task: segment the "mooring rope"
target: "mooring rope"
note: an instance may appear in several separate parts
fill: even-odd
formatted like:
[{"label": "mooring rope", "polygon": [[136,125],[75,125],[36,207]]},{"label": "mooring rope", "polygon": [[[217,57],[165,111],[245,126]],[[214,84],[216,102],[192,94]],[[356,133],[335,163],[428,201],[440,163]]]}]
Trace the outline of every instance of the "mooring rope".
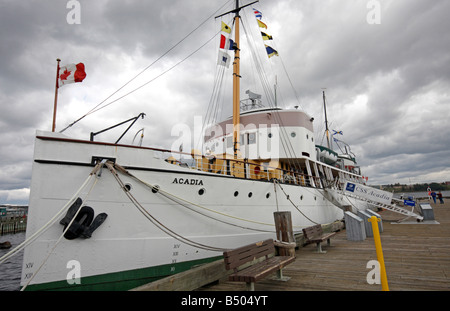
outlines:
[{"label": "mooring rope", "polygon": [[297,211],[307,219],[313,223],[315,224],[319,224],[311,219],[302,212],[294,203],[290,198],[290,197],[284,190],[278,182],[274,180],[274,184],[278,184],[278,185],[282,191],[285,195],[287,200],[292,204]]},{"label": "mooring rope", "polygon": [[178,200],[184,202],[187,204],[203,209],[207,211],[238,220],[251,223],[273,227],[275,226],[274,224],[255,221],[234,216],[227,214],[211,209],[205,207],[177,196],[161,189],[142,180],[137,177],[129,172],[124,168],[116,163],[114,165],[117,170],[141,183],[147,187],[153,190],[157,189],[157,192],[169,199],[179,204],[188,208],[193,211],[205,216],[224,223],[235,226],[245,229],[264,232],[275,232],[274,230],[268,231],[266,230],[250,228],[234,224],[217,219],[194,210],[190,208],[186,205],[182,203],[175,201]]},{"label": "mooring rope", "polygon": [[[30,283],[39,272],[44,265],[48,260],[51,255],[52,255],[58,244],[59,244],[66,233],[70,228],[72,224],[75,220],[84,205],[85,204],[81,204],[77,211],[74,215],[71,220],[65,228],[53,247],[51,249],[46,257],[38,268],[33,274],[26,284],[21,289],[21,291],[23,291],[27,288]],[[98,178],[96,178],[93,184],[85,197],[82,201],[85,202],[95,186],[98,181]]]},{"label": "mooring rope", "polygon": [[170,236],[179,241],[188,245],[199,248],[211,251],[218,251],[223,252],[229,250],[226,248],[222,248],[210,246],[193,241],[189,239],[178,234],[163,224],[146,210],[137,200],[126,188],[125,185],[118,175],[116,170],[111,162],[106,162],[106,165],[122,189],[127,196],[130,200],[143,215],[153,224],[159,229]]},{"label": "mooring rope", "polygon": [[88,177],[67,203],[63,207],[60,211],[55,214],[49,221],[32,235],[14,249],[9,252],[0,258],[0,264],[4,262],[15,255],[26,247],[32,243],[48,229],[52,225],[60,218],[79,196],[79,195],[83,190],[89,183],[103,164],[99,163],[91,172]]}]

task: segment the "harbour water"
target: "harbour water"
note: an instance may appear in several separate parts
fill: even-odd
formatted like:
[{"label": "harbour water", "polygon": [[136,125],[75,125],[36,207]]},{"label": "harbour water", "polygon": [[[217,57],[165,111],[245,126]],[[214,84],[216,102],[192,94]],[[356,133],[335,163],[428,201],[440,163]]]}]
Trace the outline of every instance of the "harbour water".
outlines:
[{"label": "harbour water", "polygon": [[[17,254],[0,265],[0,291],[16,291],[20,290],[20,284],[21,274],[23,255],[23,250]],[[1,242],[9,241],[13,246],[9,249],[0,249],[0,257],[6,254],[12,250],[25,240],[25,232],[21,232],[14,234],[8,234],[0,237]]]}]

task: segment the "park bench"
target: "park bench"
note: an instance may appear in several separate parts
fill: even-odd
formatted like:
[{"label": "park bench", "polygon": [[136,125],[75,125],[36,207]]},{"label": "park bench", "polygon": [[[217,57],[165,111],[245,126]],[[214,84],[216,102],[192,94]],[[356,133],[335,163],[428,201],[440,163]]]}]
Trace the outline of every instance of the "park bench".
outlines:
[{"label": "park bench", "polygon": [[317,252],[320,253],[326,253],[326,251],[323,251],[322,248],[321,243],[326,240],[327,240],[327,244],[329,247],[330,243],[330,238],[337,234],[335,233],[337,232],[329,233],[325,233],[324,235],[323,231],[322,226],[320,224],[305,228],[302,229],[304,237],[305,244],[316,243],[317,245]]},{"label": "park bench", "polygon": [[[277,273],[277,279],[285,281],[290,278],[283,277],[282,270],[285,266],[291,263],[295,260],[295,256],[272,256],[275,252],[275,247],[273,239],[269,239],[224,252],[225,269],[229,270],[233,269],[235,271],[229,277],[229,281],[242,282],[246,282],[248,291],[254,291],[255,282],[263,278],[276,271]],[[238,270],[239,266],[243,269]]]}]

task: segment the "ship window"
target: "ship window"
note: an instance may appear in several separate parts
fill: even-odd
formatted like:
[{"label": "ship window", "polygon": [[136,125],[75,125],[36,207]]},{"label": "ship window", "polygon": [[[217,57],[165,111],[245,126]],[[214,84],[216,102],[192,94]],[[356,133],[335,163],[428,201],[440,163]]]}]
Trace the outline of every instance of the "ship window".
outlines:
[{"label": "ship window", "polygon": [[237,191],[236,192],[235,190],[234,195],[236,198],[239,194],[239,192]]},{"label": "ship window", "polygon": [[303,195],[301,195],[300,198],[300,200],[303,200]]},{"label": "ship window", "polygon": [[160,187],[157,185],[156,185],[152,187],[152,191],[153,193],[157,193],[159,191]]},{"label": "ship window", "polygon": [[306,133],[306,138],[309,139],[309,135],[307,134]]},{"label": "ship window", "polygon": [[131,189],[132,188],[130,184],[129,185],[128,183],[124,185],[124,189],[125,188],[128,193]]},{"label": "ship window", "polygon": [[268,136],[270,138],[272,138],[272,133],[269,133]]},{"label": "ship window", "polygon": [[291,135],[291,137],[294,137],[292,138],[296,137],[296,133],[294,132],[292,132]]},{"label": "ship window", "polygon": [[206,190],[204,188],[200,188],[202,189],[199,189],[198,193],[199,195],[203,195],[204,194]]},{"label": "ship window", "polygon": [[267,199],[270,198],[270,193],[267,193],[266,196]]},{"label": "ship window", "polygon": [[252,192],[249,192],[248,195],[249,198],[253,197],[252,196]]}]

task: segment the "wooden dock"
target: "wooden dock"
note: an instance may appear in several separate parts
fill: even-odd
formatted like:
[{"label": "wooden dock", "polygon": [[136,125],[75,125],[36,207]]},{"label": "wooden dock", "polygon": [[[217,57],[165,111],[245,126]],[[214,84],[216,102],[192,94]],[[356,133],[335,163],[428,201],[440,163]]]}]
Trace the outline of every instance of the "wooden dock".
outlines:
[{"label": "wooden dock", "polygon": [[7,234],[14,234],[18,232],[24,232],[26,231],[27,221],[27,217],[1,217],[0,220],[0,236]]},{"label": "wooden dock", "polygon": [[[438,204],[430,203],[434,210],[436,223],[407,223],[397,224],[392,221],[403,219],[401,215],[385,211],[380,212],[383,222],[384,230],[381,234],[381,241],[383,250],[389,288],[392,291],[450,291],[450,203]],[[256,291],[381,291],[381,285],[370,285],[367,281],[367,275],[373,268],[367,268],[368,261],[377,259],[374,242],[372,236],[363,241],[347,241],[345,229],[332,238],[330,247],[324,246],[325,254],[316,253],[316,245],[310,245],[297,249],[295,262],[287,266],[283,271],[283,275],[291,277],[290,281],[282,282],[267,278],[255,284]],[[201,287],[197,291],[246,291],[245,283],[230,282],[223,278],[214,284]]]}]

